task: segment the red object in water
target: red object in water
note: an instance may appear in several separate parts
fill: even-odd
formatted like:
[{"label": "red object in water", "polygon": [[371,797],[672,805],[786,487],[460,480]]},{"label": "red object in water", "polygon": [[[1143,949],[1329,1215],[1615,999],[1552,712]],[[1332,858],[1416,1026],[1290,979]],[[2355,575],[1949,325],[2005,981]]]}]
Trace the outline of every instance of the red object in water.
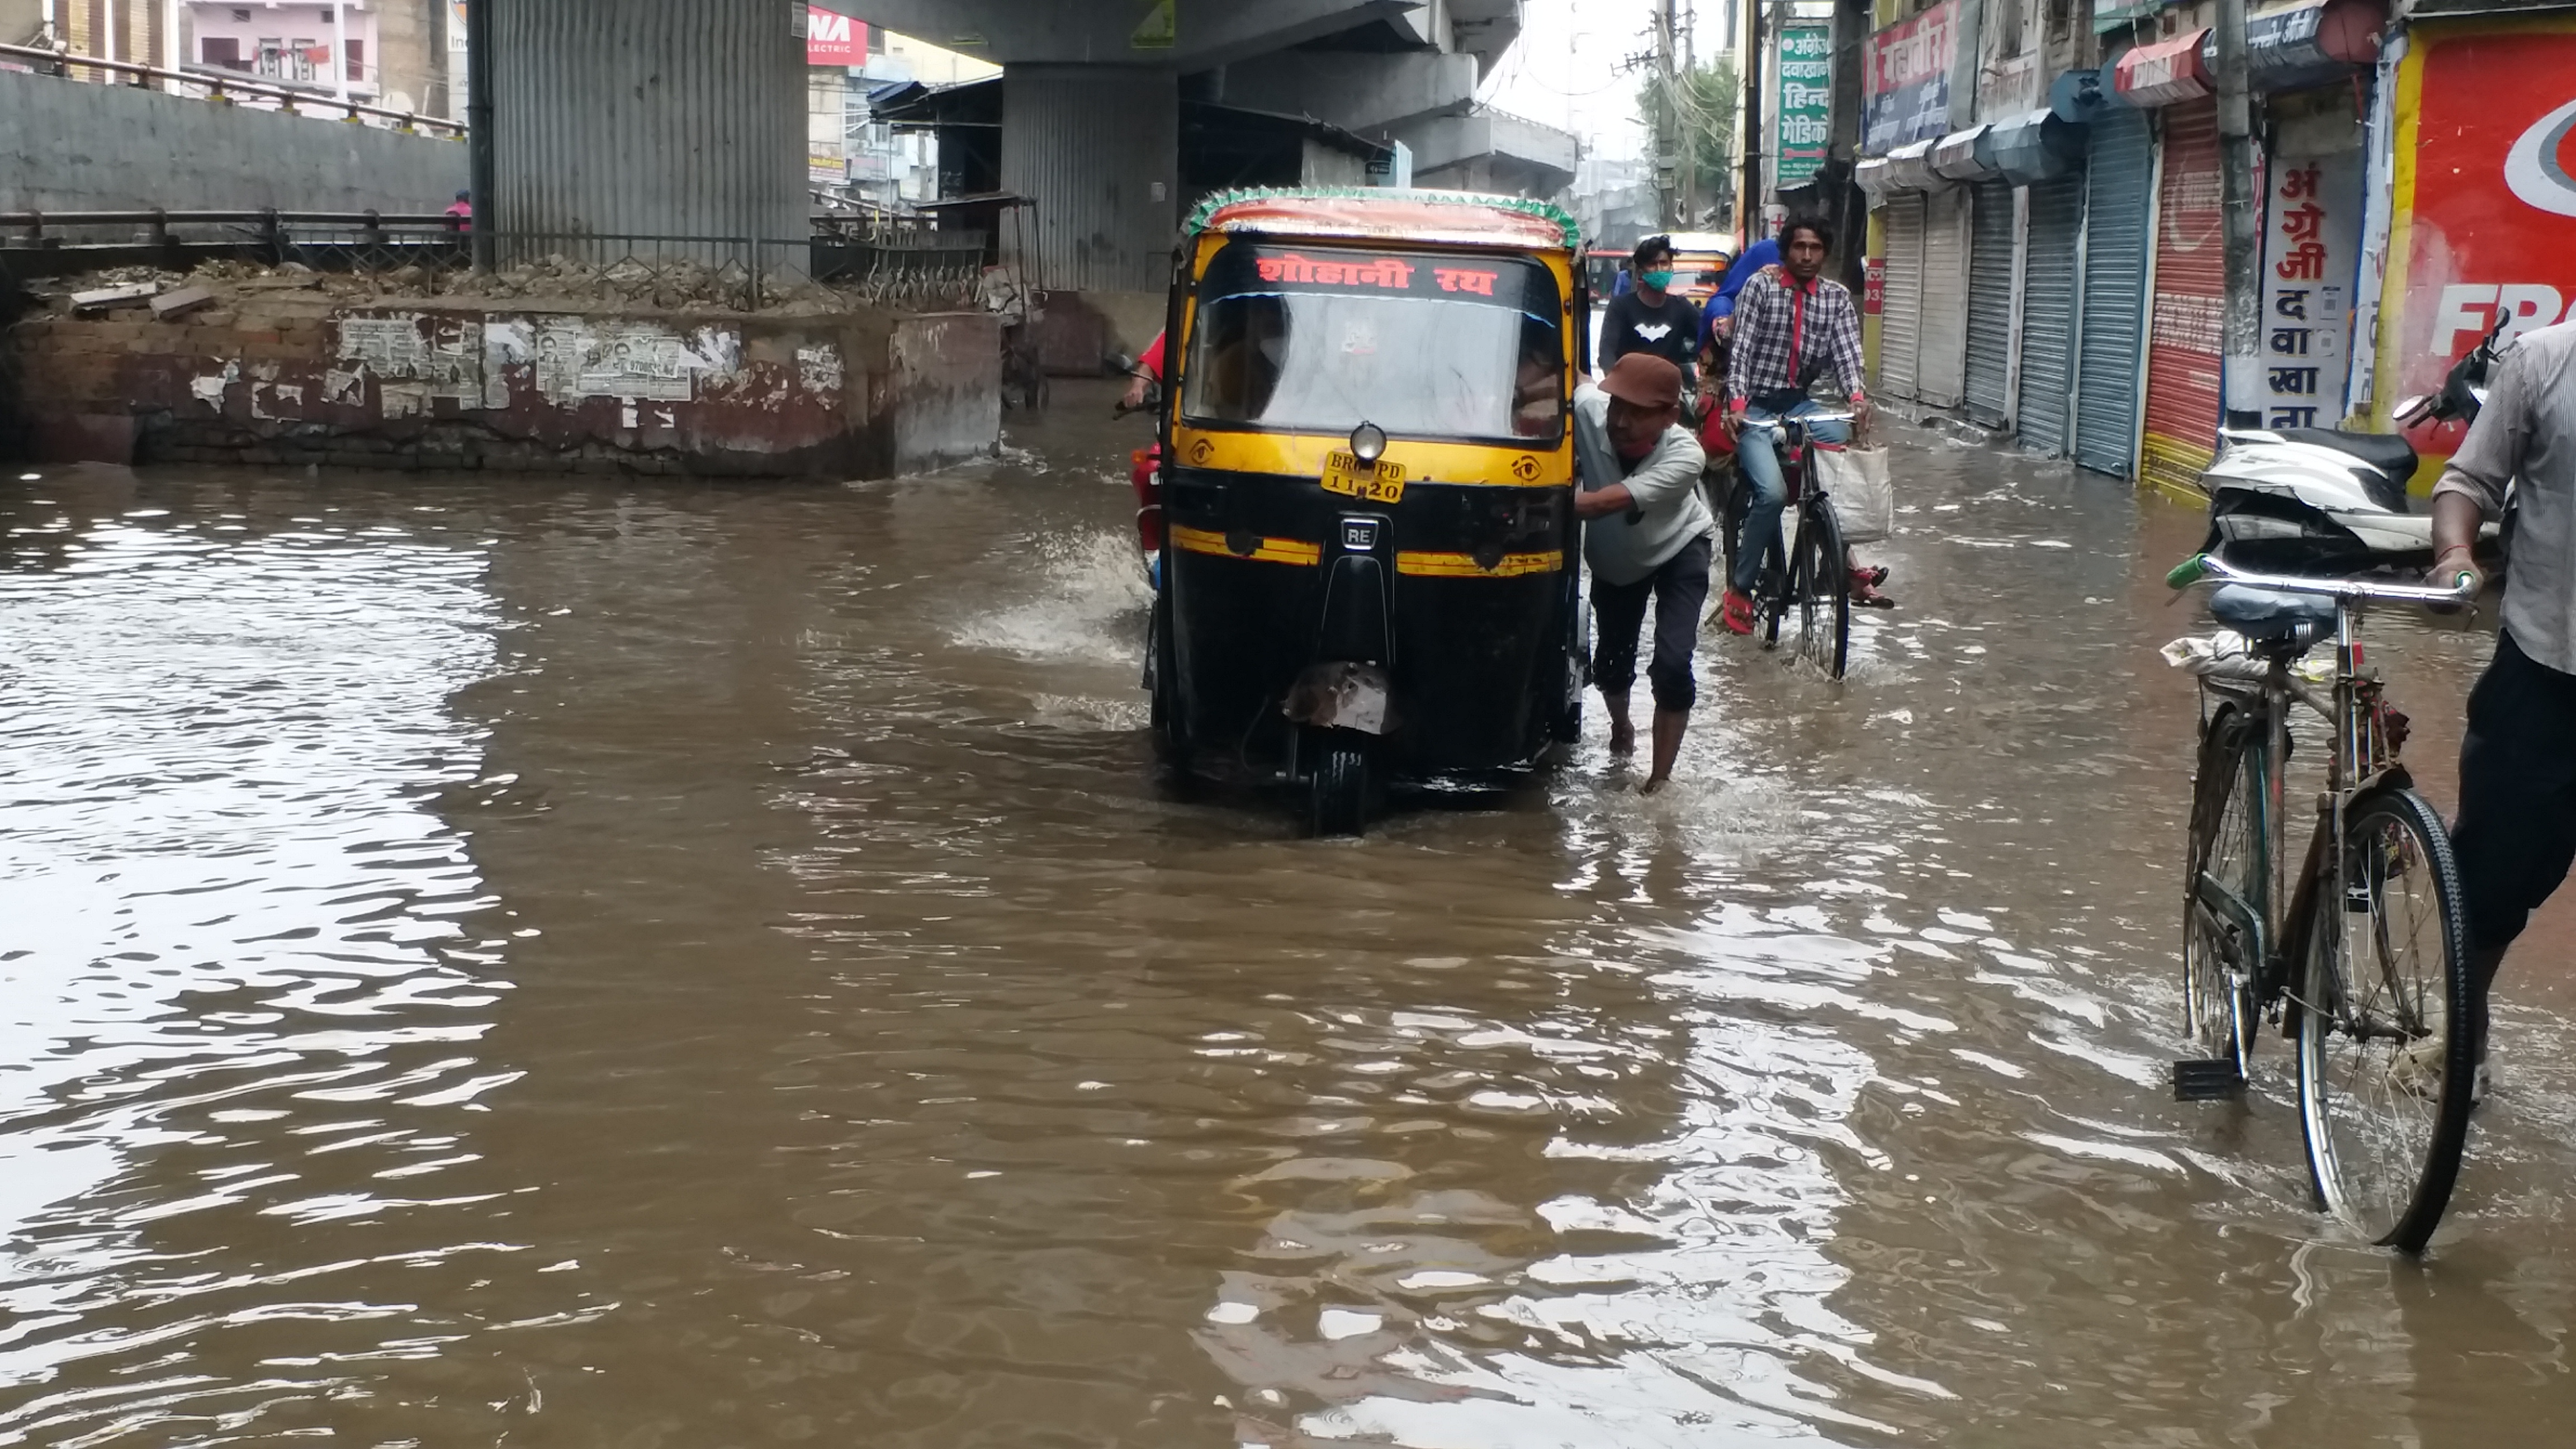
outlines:
[{"label": "red object in water", "polygon": [[1164,527],[1158,475],[1160,455],[1159,444],[1134,450],[1131,454],[1131,485],[1139,502],[1136,517],[1140,546],[1147,553],[1159,553],[1164,547]]}]

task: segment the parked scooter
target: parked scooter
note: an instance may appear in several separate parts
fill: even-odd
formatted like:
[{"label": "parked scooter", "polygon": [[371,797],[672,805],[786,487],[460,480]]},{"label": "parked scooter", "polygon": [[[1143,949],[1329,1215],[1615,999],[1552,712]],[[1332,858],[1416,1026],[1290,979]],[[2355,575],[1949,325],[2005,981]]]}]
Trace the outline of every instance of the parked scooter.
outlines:
[{"label": "parked scooter", "polygon": [[[2349,574],[2376,569],[2421,570],[2432,562],[2431,516],[2411,510],[2407,486],[2420,464],[2414,448],[2396,434],[2364,434],[2312,428],[2236,429],[2222,429],[2219,457],[2200,479],[2211,500],[2211,531],[2204,549],[2224,548],[2246,566],[2278,572]],[[2391,414],[2401,428],[2429,421],[2474,421],[2486,397],[2506,319],[2501,318],[2479,343],[2454,363],[2439,394],[2401,399]],[[2480,533],[2481,564],[2500,569],[2504,534],[2491,524]]]}]

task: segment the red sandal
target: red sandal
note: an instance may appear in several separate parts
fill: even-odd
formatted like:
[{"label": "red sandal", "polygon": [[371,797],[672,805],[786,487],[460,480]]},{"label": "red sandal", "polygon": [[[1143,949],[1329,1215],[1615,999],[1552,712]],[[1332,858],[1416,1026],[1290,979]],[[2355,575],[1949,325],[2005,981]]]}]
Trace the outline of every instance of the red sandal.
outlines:
[{"label": "red sandal", "polygon": [[1879,591],[1878,586],[1884,583],[1890,574],[1884,566],[1853,567],[1850,571],[1849,593],[1853,604],[1874,608],[1894,608],[1896,601]]}]

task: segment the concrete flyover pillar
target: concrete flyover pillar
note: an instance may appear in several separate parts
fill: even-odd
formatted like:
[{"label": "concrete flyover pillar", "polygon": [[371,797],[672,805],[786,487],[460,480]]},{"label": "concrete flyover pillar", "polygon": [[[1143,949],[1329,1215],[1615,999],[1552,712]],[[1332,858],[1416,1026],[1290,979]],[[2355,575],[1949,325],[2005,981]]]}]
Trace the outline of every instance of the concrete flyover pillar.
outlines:
[{"label": "concrete flyover pillar", "polygon": [[[500,234],[637,234],[800,241],[809,231],[805,146],[806,65],[794,22],[803,12],[777,0],[475,0],[489,15],[493,177],[484,222]],[[548,243],[509,241],[500,260],[563,249]],[[792,250],[763,258],[769,266],[802,266],[804,258]]]},{"label": "concrete flyover pillar", "polygon": [[1002,180],[1005,189],[1034,199],[1042,281],[1049,287],[1102,295],[1095,303],[1114,317],[1147,296],[1155,313],[1170,280],[1170,256],[1178,227],[1178,77],[1164,68],[1122,65],[1029,63],[1004,66]]}]

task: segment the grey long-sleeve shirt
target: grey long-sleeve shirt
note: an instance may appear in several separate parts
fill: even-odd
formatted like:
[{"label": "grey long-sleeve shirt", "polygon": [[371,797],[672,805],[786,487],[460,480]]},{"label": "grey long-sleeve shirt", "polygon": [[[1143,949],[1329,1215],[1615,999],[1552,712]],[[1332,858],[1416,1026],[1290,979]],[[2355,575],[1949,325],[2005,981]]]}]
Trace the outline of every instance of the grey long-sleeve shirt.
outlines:
[{"label": "grey long-sleeve shirt", "polygon": [[2501,360],[2485,406],[2435,488],[2435,494],[2455,493],[2473,499],[2489,519],[2501,512],[2507,482],[2519,478],[2519,518],[2502,609],[2503,623],[2520,649],[2535,662],[2564,673],[2576,674],[2576,323],[2561,323],[2526,334]]},{"label": "grey long-sleeve shirt", "polygon": [[1595,574],[1615,585],[1632,584],[1650,575],[1693,540],[1714,530],[1714,520],[1701,496],[1700,479],[1705,454],[1694,436],[1678,425],[1666,429],[1653,452],[1630,469],[1621,465],[1607,432],[1608,395],[1589,382],[1578,389],[1573,402],[1579,487],[1588,492],[1624,482],[1634,500],[1636,519],[1625,513],[1591,520],[1585,526],[1585,561]]}]

